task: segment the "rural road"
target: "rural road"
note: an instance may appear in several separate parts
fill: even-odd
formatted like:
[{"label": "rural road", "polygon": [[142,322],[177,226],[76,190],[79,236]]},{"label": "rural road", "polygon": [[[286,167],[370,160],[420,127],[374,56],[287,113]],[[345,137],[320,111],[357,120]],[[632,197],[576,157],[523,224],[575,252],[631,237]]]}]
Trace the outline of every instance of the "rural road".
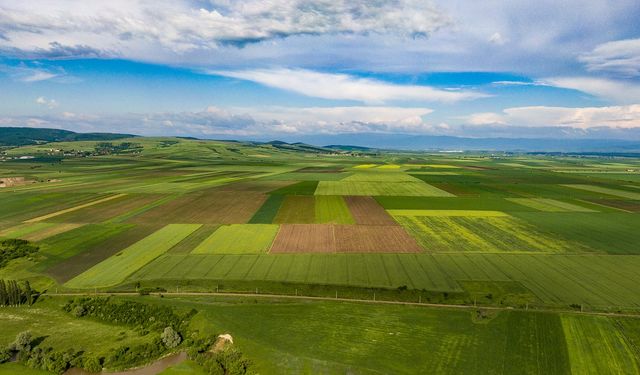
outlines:
[{"label": "rural road", "polygon": [[[640,318],[640,314],[619,313],[611,312],[599,312],[553,309],[525,309],[509,307],[481,306],[428,303],[357,299],[343,298],[289,295],[230,292],[153,292],[148,295],[156,296],[165,295],[163,296],[180,297],[188,296],[195,297],[222,296],[243,297],[273,299],[307,300],[324,301],[334,301],[356,303],[415,306],[436,308],[459,309],[467,310],[480,309],[500,311],[508,310],[515,311],[530,311],[554,313],[567,313],[584,315],[625,317]],[[47,293],[43,295],[52,296],[70,297],[77,296],[139,296],[140,294],[136,292],[96,292],[92,293],[88,292],[83,293],[77,292],[72,293]]]}]

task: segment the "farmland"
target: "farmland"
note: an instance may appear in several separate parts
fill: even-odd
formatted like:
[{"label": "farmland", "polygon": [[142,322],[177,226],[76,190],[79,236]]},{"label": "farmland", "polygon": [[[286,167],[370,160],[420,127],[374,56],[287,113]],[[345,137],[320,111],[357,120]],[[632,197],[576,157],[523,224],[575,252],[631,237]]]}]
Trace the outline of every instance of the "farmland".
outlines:
[{"label": "farmland", "polygon": [[[28,280],[47,295],[62,293],[134,292],[142,290],[194,293],[231,292],[464,306],[463,312],[444,307],[405,306],[311,301],[283,302],[277,298],[249,304],[241,298],[174,296],[165,299],[198,312],[197,324],[222,326],[239,337],[239,345],[254,358],[263,373],[418,373],[461,373],[477,371],[492,373],[638,373],[639,326],[631,316],[640,313],[640,235],[638,158],[623,158],[474,153],[453,154],[409,152],[340,152],[252,143],[160,138],[135,138],[141,146],[140,154],[70,157],[54,163],[35,160],[11,160],[0,163],[0,176],[21,176],[36,182],[0,190],[0,239],[26,239],[39,247],[36,253],[9,261],[0,271],[0,279]],[[52,145],[10,148],[9,155],[46,153]],[[56,321],[55,304],[50,301],[42,305],[43,320]],[[92,147],[91,142],[55,144],[60,148]],[[12,329],[3,340],[15,335],[21,323],[11,321]],[[14,314],[0,308],[0,319],[9,321]],[[51,334],[30,319],[22,324]],[[496,308],[496,313],[475,312],[474,308]],[[310,331],[317,340],[302,346]],[[625,316],[593,316],[585,313],[625,314]],[[164,304],[161,298],[149,297],[149,303]],[[52,339],[50,344],[64,348],[66,343]],[[96,335],[107,329],[96,325]],[[116,340],[105,333],[106,343]]]}]

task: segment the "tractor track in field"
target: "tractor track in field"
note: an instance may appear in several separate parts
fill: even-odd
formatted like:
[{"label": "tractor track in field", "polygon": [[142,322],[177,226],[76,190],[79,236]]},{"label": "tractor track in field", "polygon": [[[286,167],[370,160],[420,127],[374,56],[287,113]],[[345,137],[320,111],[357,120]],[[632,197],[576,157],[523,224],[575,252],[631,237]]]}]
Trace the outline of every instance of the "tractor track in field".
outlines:
[{"label": "tractor track in field", "polygon": [[[640,318],[640,314],[605,312],[582,311],[555,309],[526,309],[510,307],[481,306],[430,303],[416,302],[390,301],[370,299],[358,299],[338,297],[326,297],[295,295],[265,294],[248,292],[244,293],[240,292],[152,292],[148,295],[155,296],[186,297],[243,297],[273,299],[305,300],[318,301],[331,301],[386,305],[397,305],[464,310],[475,310],[480,309],[498,311],[514,311],[573,314],[596,316],[621,317]],[[140,296],[139,292],[64,292],[62,293],[45,293],[44,296],[75,297],[106,296]]]}]

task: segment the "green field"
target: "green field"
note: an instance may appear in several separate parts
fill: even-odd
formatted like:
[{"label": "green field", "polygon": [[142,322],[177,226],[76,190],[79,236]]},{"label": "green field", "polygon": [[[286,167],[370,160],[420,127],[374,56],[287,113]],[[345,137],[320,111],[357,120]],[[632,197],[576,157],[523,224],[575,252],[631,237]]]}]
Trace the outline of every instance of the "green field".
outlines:
[{"label": "green field", "polygon": [[245,254],[266,253],[269,249],[278,230],[279,225],[263,224],[234,224],[232,225],[225,225],[218,228],[208,237],[201,242],[192,252],[192,254]]},{"label": "green field", "polygon": [[84,272],[67,283],[70,287],[79,287],[88,286],[93,287],[114,285],[122,281],[129,275],[141,267],[150,262],[167,251],[200,227],[200,224],[169,224],[163,228],[116,254]]},{"label": "green field", "polygon": [[[126,297],[198,312],[193,326],[217,332],[228,330],[237,340],[236,345],[254,361],[259,373],[392,374],[419,373],[452,374],[469,373],[528,374],[639,373],[640,319],[629,317],[640,313],[640,212],[637,170],[640,160],[631,157],[469,153],[458,154],[388,151],[344,151],[288,145],[163,138],[133,138],[142,147],[139,153],[64,158],[60,161],[8,160],[0,164],[0,176],[21,176],[36,182],[0,190],[0,239],[24,238],[40,248],[36,253],[10,260],[0,271],[0,278],[26,280],[44,296],[65,293],[159,292],[165,297]],[[65,350],[82,327],[69,323],[52,298],[30,307],[0,307],[1,339],[6,343],[27,327],[45,337],[43,342]],[[91,354],[108,350],[118,342],[143,342],[148,338],[115,328],[87,319],[88,332],[76,342]],[[369,300],[371,305],[342,301],[284,300],[278,298],[171,295],[175,293],[229,292]],[[6,155],[46,155],[51,148],[92,150],[96,142],[86,141],[9,148]],[[378,244],[386,232],[411,241],[413,254],[397,252],[407,247]],[[463,306],[467,309],[386,305],[379,301]],[[193,362],[185,362],[167,371],[175,374],[203,370]],[[296,252],[270,251],[274,241],[285,244]],[[0,364],[0,374],[22,369],[15,364]],[[605,316],[586,315],[593,312],[612,314]]]}]

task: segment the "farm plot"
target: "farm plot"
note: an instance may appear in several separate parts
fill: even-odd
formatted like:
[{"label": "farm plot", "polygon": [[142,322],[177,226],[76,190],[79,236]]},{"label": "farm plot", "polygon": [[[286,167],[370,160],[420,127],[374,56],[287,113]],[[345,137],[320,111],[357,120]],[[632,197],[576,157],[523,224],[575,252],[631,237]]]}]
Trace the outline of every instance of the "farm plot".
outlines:
[{"label": "farm plot", "polygon": [[220,226],[207,224],[208,225],[203,225],[198,229],[185,238],[169,250],[170,253],[189,253],[193,250],[212,234]]},{"label": "farm plot", "polygon": [[369,225],[365,226],[341,225],[334,226],[335,252],[378,253],[404,253],[421,252],[422,250],[413,238],[400,226],[379,226]]},{"label": "farm plot", "polygon": [[477,252],[565,252],[576,249],[571,244],[555,238],[547,237],[525,222],[511,217],[443,216],[395,216],[395,218],[427,251],[436,252],[462,251]]},{"label": "farm plot", "polygon": [[302,224],[309,223],[307,224],[315,223],[315,200],[313,196],[287,196],[280,207],[272,223],[297,223]]},{"label": "farm plot", "polygon": [[319,183],[316,179],[312,181],[303,181],[286,186],[276,190],[271,191],[270,194],[293,195],[313,195]]},{"label": "farm plot", "polygon": [[341,196],[315,196],[315,223],[349,224],[353,224],[354,220],[345,202]]},{"label": "farm plot", "polygon": [[192,252],[194,254],[209,254],[214,253],[223,254],[266,253],[269,249],[278,231],[278,225],[266,224],[233,224],[231,225],[224,225],[220,227],[207,238],[198,245]]},{"label": "farm plot", "polygon": [[274,241],[270,251],[272,253],[293,253],[316,252],[335,252],[335,242],[333,225],[313,224],[308,225],[300,224],[283,224],[280,229]]},{"label": "farm plot", "polygon": [[96,204],[77,210],[53,217],[48,221],[63,222],[86,223],[98,223],[136,210],[161,198],[161,195],[143,194],[127,194],[107,201]]},{"label": "farm plot", "polygon": [[86,203],[73,207],[61,210],[44,215],[33,218],[25,221],[26,222],[37,222],[47,220],[57,216],[82,209],[91,206],[105,202],[110,200],[117,199],[125,195],[126,194],[116,194],[110,196],[93,201]]},{"label": "farm plot", "polygon": [[347,181],[348,178],[341,181],[320,181],[315,192],[316,195],[339,195],[362,196],[432,196],[451,197],[454,195],[423,182],[405,182],[361,181]]},{"label": "farm plot", "polygon": [[575,374],[636,374],[640,373],[636,357],[637,353],[629,345],[623,336],[608,317],[589,317],[570,315],[562,315],[561,319],[566,339],[571,368],[571,372]]},{"label": "farm plot", "polygon": [[508,200],[515,203],[541,211],[546,212],[595,212],[595,211],[581,206],[553,199],[543,198],[505,198]]},{"label": "farm plot", "polygon": [[596,204],[628,212],[640,212],[640,202],[634,201],[621,200],[613,199],[588,199],[588,201]]},{"label": "farm plot", "polygon": [[253,216],[249,221],[250,224],[267,224],[272,223],[276,216],[285,198],[284,195],[275,194],[269,196],[263,204]]},{"label": "farm plot", "polygon": [[364,172],[356,172],[349,176],[343,179],[342,181],[346,181],[371,182],[422,182],[422,181],[403,172],[393,171],[384,171],[377,169]]},{"label": "farm plot", "polygon": [[41,241],[39,255],[43,256],[37,267],[40,270],[47,270],[51,267],[84,252],[117,234],[129,226],[124,224],[88,224],[81,227],[53,236]]},{"label": "farm plot", "polygon": [[[130,246],[159,229],[159,226],[155,225],[110,224],[105,227],[111,229],[103,235],[98,235],[98,241],[85,242],[82,247],[81,251],[57,263],[46,270],[46,273],[59,282],[66,282],[109,257]],[[88,228],[91,228],[91,223]]]},{"label": "farm plot", "polygon": [[115,285],[123,281],[130,275],[143,266],[167,251],[200,227],[200,225],[194,224],[170,224],[166,226],[105,260],[67,282],[65,285],[72,288],[106,287]]},{"label": "farm plot", "polygon": [[31,241],[40,241],[59,234],[81,227],[86,224],[78,223],[59,223],[34,231],[24,235],[16,238],[20,238]]},{"label": "farm plot", "polygon": [[349,196],[344,198],[353,218],[358,225],[397,225],[397,223],[372,197],[364,196]]},{"label": "farm plot", "polygon": [[24,223],[17,225],[9,227],[0,231],[0,237],[13,238],[20,238],[24,239],[26,235],[27,236],[33,233],[44,230],[51,227],[55,225],[54,223],[39,222],[35,223]]},{"label": "farm plot", "polygon": [[271,249],[271,253],[325,253],[329,252],[348,253],[405,253],[420,252],[421,248],[414,239],[410,236],[399,226],[379,226],[369,225],[365,226],[351,225],[318,225],[283,225],[275,240]]},{"label": "farm plot", "polygon": [[130,220],[140,223],[188,223],[221,224],[246,223],[265,201],[266,196],[258,193],[218,192],[214,194],[200,193],[186,194],[157,207],[151,209]]},{"label": "farm plot", "polygon": [[180,254],[163,256],[143,268],[133,276],[130,280],[168,280],[191,279],[260,281],[265,280],[284,282],[291,281],[318,284],[397,288],[403,284],[416,289],[458,292],[463,290],[457,281],[508,281],[520,283],[547,305],[566,307],[574,303],[603,308],[623,307],[628,308],[640,308],[640,295],[637,291],[640,275],[635,271],[640,264],[638,257],[628,256],[523,254],[498,253],[400,254],[353,254],[337,253],[333,254],[312,253],[302,254],[225,255],[221,254],[204,255]]},{"label": "farm plot", "polygon": [[407,209],[397,209],[395,210],[388,210],[388,213],[393,216],[417,216],[421,217],[425,216],[430,217],[434,216],[439,217],[508,217],[509,215],[503,212],[499,211],[475,210],[441,210]]},{"label": "farm plot", "polygon": [[600,186],[580,184],[565,184],[561,186],[563,186],[587,191],[597,193],[613,196],[629,199],[636,200],[640,200],[640,193],[636,192],[609,188]]}]

